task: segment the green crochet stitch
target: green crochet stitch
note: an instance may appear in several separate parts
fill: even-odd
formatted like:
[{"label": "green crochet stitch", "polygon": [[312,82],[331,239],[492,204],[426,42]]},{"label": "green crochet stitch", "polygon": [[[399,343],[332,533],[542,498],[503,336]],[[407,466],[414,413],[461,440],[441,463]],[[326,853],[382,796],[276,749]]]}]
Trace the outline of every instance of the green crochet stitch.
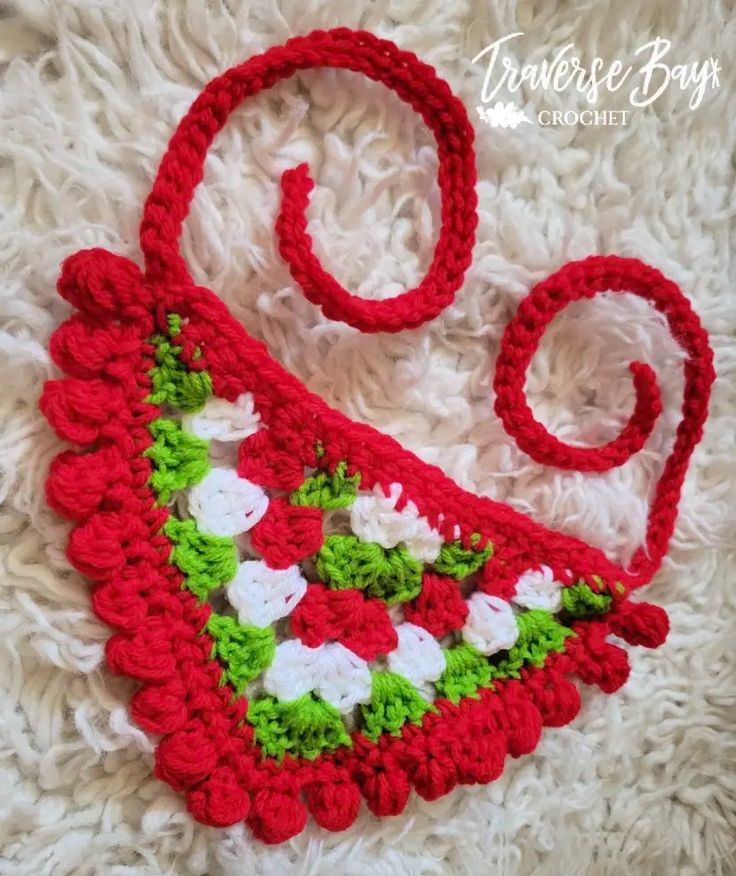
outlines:
[{"label": "green crochet stitch", "polygon": [[612,600],[610,595],[595,591],[582,579],[573,585],[563,588],[561,593],[562,605],[565,611],[574,617],[584,617],[604,613],[609,610]]},{"label": "green crochet stitch", "polygon": [[312,694],[308,693],[295,700],[284,703],[270,696],[249,702],[247,721],[253,726],[255,738],[266,755],[280,759],[287,753],[312,760],[324,751],[333,750],[340,746],[351,746],[351,740],[340,714],[333,706]]},{"label": "green crochet stitch", "polygon": [[[435,570],[440,573],[451,577],[457,580],[462,580],[480,569],[493,553],[493,547],[490,542],[482,549],[464,547],[462,541],[456,541],[442,546],[438,557],[434,563]],[[480,540],[480,535],[474,534],[470,540],[476,545]]]},{"label": "green crochet stitch", "polygon": [[181,329],[181,318],[173,313],[168,318],[170,338],[159,334],[151,338],[155,349],[155,358],[156,364],[150,372],[152,390],[146,401],[158,405],[167,403],[185,412],[195,412],[201,409],[212,392],[212,383],[210,375],[205,371],[191,371],[180,358],[182,348],[172,343],[170,337],[178,335]]},{"label": "green crochet stitch", "polygon": [[508,652],[507,656],[497,663],[491,665],[491,673],[493,678],[519,677],[521,668],[527,665],[542,667],[549,653],[564,651],[566,637],[574,635],[573,631],[564,626],[550,613],[541,609],[532,609],[521,613],[516,617],[519,633],[517,641]]},{"label": "green crochet stitch", "polygon": [[375,741],[382,733],[387,732],[397,736],[405,724],[409,722],[420,724],[423,714],[437,709],[424,699],[408,679],[396,673],[382,671],[372,673],[371,701],[361,706],[361,730],[365,736]]},{"label": "green crochet stitch", "polygon": [[213,640],[212,659],[218,659],[223,667],[223,683],[230,683],[238,694],[242,694],[247,684],[261,674],[272,662],[276,647],[274,631],[270,628],[261,628],[241,624],[233,617],[212,613],[205,628]]},{"label": "green crochet stitch", "polygon": [[210,591],[219,587],[233,578],[237,570],[237,554],[235,544],[231,538],[199,533],[194,520],[182,521],[170,516],[162,529],[173,544],[171,559],[186,576],[184,586],[197,596],[203,602]]},{"label": "green crochet stitch", "polygon": [[445,650],[446,667],[440,679],[434,684],[438,695],[456,703],[462,698],[468,696],[477,697],[479,688],[489,686],[491,681],[491,666],[487,658],[471,644],[463,642]]},{"label": "green crochet stitch", "polygon": [[402,546],[384,548],[378,544],[362,542],[356,535],[328,535],[317,557],[316,566],[319,576],[334,589],[356,588],[366,591],[367,595],[380,598],[390,605],[414,599],[421,591],[422,565]]},{"label": "green crochet stitch", "polygon": [[170,501],[172,492],[183,489],[199,482],[210,468],[208,457],[208,442],[183,430],[177,421],[160,418],[149,424],[149,430],[154,440],[153,444],[143,453],[152,461],[154,469],[149,483],[157,494],[159,504],[166,504]]},{"label": "green crochet stitch", "polygon": [[301,506],[312,506],[330,510],[350,506],[356,497],[360,482],[360,475],[356,473],[348,478],[347,473],[347,466],[346,462],[340,462],[336,468],[334,474],[322,471],[308,478],[290,497],[291,504]]}]

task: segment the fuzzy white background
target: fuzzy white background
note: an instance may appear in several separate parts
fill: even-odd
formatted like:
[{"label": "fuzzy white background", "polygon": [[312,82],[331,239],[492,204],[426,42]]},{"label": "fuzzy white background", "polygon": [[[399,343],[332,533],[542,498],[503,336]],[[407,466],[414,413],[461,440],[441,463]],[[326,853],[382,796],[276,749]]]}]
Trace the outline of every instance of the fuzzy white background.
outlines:
[{"label": "fuzzy white background", "polygon": [[[1,480],[0,701],[0,874],[274,874],[486,874],[686,876],[736,873],[735,676],[736,589],[728,552],[735,535],[736,297],[733,272],[736,19],[732,3],[623,0],[617,3],[438,0],[208,0],[23,0],[0,4],[0,245]],[[348,832],[334,836],[313,827],[280,848],[255,844],[243,826],[217,831],[192,823],[179,798],[150,776],[152,744],[126,717],[131,685],[105,671],[101,658],[108,631],[90,612],[87,584],[69,568],[62,550],[68,528],[43,506],[42,489],[47,466],[60,447],[36,410],[41,384],[54,373],[46,349],[49,335],[69,312],[53,290],[60,260],[77,249],[98,244],[135,259],[141,206],[168,138],[203,84],[227,67],[295,34],[340,24],[367,28],[432,62],[465,102],[477,128],[480,222],[474,262],[454,305],[428,327],[396,336],[366,336],[328,321],[300,296],[275,248],[273,229],[281,171],[307,159],[318,184],[309,209],[311,231],[329,270],[365,297],[388,296],[418,281],[428,264],[438,225],[435,148],[428,130],[392,93],[355,75],[331,71],[303,74],[242,106],[212,150],[182,244],[191,267],[287,367],[336,407],[391,434],[469,489],[504,500],[625,560],[642,538],[648,494],[672,441],[681,388],[679,351],[657,316],[629,296],[572,307],[550,329],[530,375],[529,395],[537,413],[558,435],[592,444],[607,440],[621,427],[633,399],[626,363],[637,356],[657,367],[668,411],[642,454],[608,476],[580,476],[541,469],[516,449],[491,412],[490,382],[500,334],[528,287],[568,260],[603,251],[642,257],[682,285],[711,333],[718,372],[705,439],[695,454],[670,555],[645,597],[667,607],[674,628],[665,646],[652,654],[636,648],[631,679],[614,697],[586,690],[582,713],[567,729],[547,730],[535,754],[509,764],[491,787],[460,789],[432,805],[415,798],[402,816],[380,821],[365,812]],[[658,34],[673,39],[673,62],[717,56],[723,67],[721,86],[694,112],[673,87],[652,109],[636,111],[627,127],[489,129],[475,116],[484,70],[469,60],[493,39],[524,30],[517,57],[537,62],[572,38],[583,57],[634,62],[633,50]],[[583,108],[579,98],[527,93],[521,100],[531,116],[535,108]],[[599,108],[627,108],[621,91],[600,100]]]}]

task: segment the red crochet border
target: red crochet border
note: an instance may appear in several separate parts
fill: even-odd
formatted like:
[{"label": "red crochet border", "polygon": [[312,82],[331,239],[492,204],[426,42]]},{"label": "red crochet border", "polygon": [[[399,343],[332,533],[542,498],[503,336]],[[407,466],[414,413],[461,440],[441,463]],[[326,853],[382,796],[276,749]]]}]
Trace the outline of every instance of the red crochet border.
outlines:
[{"label": "red crochet border", "polygon": [[[318,464],[312,449],[319,437],[325,450],[322,465],[346,459],[366,477],[366,486],[403,481],[410,499],[437,524],[440,506],[445,510],[444,530],[479,531],[492,539],[503,562],[523,565],[536,560],[620,577],[621,571],[594,549],[558,533],[549,532],[506,506],[469,494],[380,432],[354,423],[311,394],[269,356],[264,345],[250,337],[209,290],[185,286],[154,297],[133,264],[103,251],[88,251],[66,260],[59,287],[82,311],[59,327],[50,344],[54,360],[70,377],[47,383],[40,406],[62,439],[94,448],[87,453],[64,452],[52,465],[47,486],[49,504],[78,523],[70,535],[68,554],[73,564],[96,583],[92,601],[97,615],[119,631],[107,642],[109,666],[143,683],[130,707],[135,720],[144,730],[163,735],[156,752],[156,774],[187,796],[188,808],[200,822],[223,826],[245,818],[254,833],[266,842],[279,842],[302,830],[309,810],[320,825],[333,831],[347,827],[356,817],[362,796],[377,816],[402,812],[412,785],[425,799],[435,799],[459,783],[488,782],[500,773],[506,753],[516,756],[534,749],[543,724],[557,727],[571,720],[580,708],[578,690],[565,676],[571,672],[609,692],[618,688],[629,674],[627,655],[604,638],[611,631],[634,643],[657,646],[667,633],[666,617],[660,609],[619,599],[607,617],[576,623],[565,653],[551,656],[544,667],[524,669],[521,679],[504,681],[456,704],[438,700],[438,713],[427,715],[421,726],[407,725],[399,736],[384,735],[375,744],[355,733],[353,748],[322,755],[313,761],[288,757],[281,763],[260,755],[245,717],[248,704],[220,683],[221,669],[210,657],[213,642],[203,630],[210,612],[182,587],[182,573],[168,562],[172,545],[161,532],[168,510],[157,507],[148,482],[152,468],[143,453],[151,441],[147,426],[161,411],[147,402],[153,357],[150,335],[166,326],[167,311],[183,316],[182,354],[193,368],[207,368],[217,394],[230,399],[250,390],[269,432],[281,442],[273,449],[300,453],[305,466]],[[455,501],[463,503],[447,516]]]}]

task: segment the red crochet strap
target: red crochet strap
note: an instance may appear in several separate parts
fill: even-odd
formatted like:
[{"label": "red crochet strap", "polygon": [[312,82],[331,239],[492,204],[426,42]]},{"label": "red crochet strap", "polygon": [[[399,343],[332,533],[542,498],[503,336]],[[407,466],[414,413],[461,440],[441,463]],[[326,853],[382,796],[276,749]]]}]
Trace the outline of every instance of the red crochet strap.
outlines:
[{"label": "red crochet strap", "polygon": [[282,178],[283,203],[276,227],[280,242],[280,251],[308,300],[321,306],[327,317],[344,321],[365,332],[394,331],[416,326],[436,316],[452,301],[470,262],[477,222],[475,184],[476,176],[472,129],[464,107],[434,70],[414,55],[368,33],[341,28],[294,38],[245,62],[210,82],[197,98],[173,135],[151,192],[146,201],[140,234],[148,278],[160,286],[168,279],[188,281],[188,272],[178,249],[179,236],[195,189],[203,175],[203,164],[209,145],[240,102],[300,70],[321,67],[345,68],[363,74],[388,86],[417,111],[435,134],[439,158],[438,180],[441,194],[441,228],[432,263],[425,278],[417,287],[385,301],[367,301],[351,294],[326,272],[312,251],[305,213],[312,184],[305,164],[286,172]]},{"label": "red crochet strap", "polygon": [[628,422],[617,438],[602,447],[586,448],[571,446],[552,436],[533,415],[524,395],[525,372],[548,324],[568,303],[606,291],[633,293],[651,302],[667,319],[671,332],[688,355],[684,368],[685,387],[681,421],[678,427],[674,446],[657,486],[649,514],[646,539],[633,558],[631,570],[635,586],[647,583],[659,566],[673,531],[681,488],[691,453],[701,437],[712,383],[715,376],[707,334],[680,289],[657,270],[635,259],[601,256],[570,263],[537,285],[521,303],[515,316],[504,332],[494,378],[495,408],[506,430],[535,461],[565,469],[602,472],[624,463],[645,444],[661,411],[660,393],[654,372],[649,366],[639,362],[630,363],[636,394],[636,404]]}]

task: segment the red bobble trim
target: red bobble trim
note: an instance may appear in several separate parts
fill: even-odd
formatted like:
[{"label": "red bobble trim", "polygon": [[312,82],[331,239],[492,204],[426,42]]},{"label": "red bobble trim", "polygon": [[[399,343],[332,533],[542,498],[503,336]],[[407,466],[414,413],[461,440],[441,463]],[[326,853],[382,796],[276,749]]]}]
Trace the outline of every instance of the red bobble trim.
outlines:
[{"label": "red bobble trim", "polygon": [[437,638],[441,638],[462,627],[468,614],[468,607],[460,592],[457,582],[448,577],[425,573],[422,580],[422,590],[416,598],[404,606],[404,615],[406,620],[424,628]]},{"label": "red bobble trim", "polygon": [[267,844],[274,844],[282,842],[301,832],[306,824],[308,810],[294,792],[268,787],[256,791],[252,798],[250,814],[246,822],[255,836]]},{"label": "red bobble trim", "polygon": [[423,733],[415,727],[408,727],[403,735],[407,745],[401,760],[416,791],[422,798],[431,801],[447,794],[455,787],[459,780],[454,749],[457,728],[448,728],[443,721],[432,733]]},{"label": "red bobble trim", "polygon": [[492,711],[496,726],[504,733],[509,754],[515,758],[533,751],[539,740],[542,728],[542,714],[525,692],[522,684],[514,679],[496,683],[500,694],[500,700],[493,703]]},{"label": "red bobble trim", "polygon": [[106,656],[109,666],[113,671],[143,680],[156,681],[165,681],[175,673],[176,663],[172,652],[171,643],[166,623],[158,619],[151,619],[132,636],[120,634],[112,636],[106,644]]},{"label": "red bobble trim", "polygon": [[239,475],[263,487],[291,492],[297,489],[304,482],[304,464],[297,456],[275,447],[267,430],[261,430],[242,441],[239,450]]},{"label": "red bobble trim", "polygon": [[94,580],[105,580],[121,570],[126,563],[140,559],[157,559],[157,553],[151,537],[160,529],[166,518],[166,509],[160,509],[156,512],[152,512],[150,521],[144,520],[136,514],[123,511],[101,512],[92,516],[72,531],[67,551],[69,559],[78,570]]},{"label": "red bobble trim", "polygon": [[627,680],[630,672],[630,666],[626,652],[616,646],[606,642],[605,637],[608,630],[606,623],[587,622],[572,625],[576,635],[568,640],[568,653],[574,662],[576,670],[583,681],[588,684],[597,684],[604,693],[612,693],[620,688]]},{"label": "red bobble trim", "polygon": [[526,673],[524,680],[524,689],[540,713],[544,725],[556,727],[564,726],[573,720],[580,710],[581,704],[580,694],[576,686],[560,672],[550,668],[547,672],[539,673]]},{"label": "red bobble trim", "polygon": [[226,827],[244,819],[248,816],[251,806],[250,796],[243,789],[234,771],[229,766],[218,766],[201,784],[187,794],[187,805],[189,810],[198,821],[214,827]]},{"label": "red bobble trim", "polygon": [[267,512],[251,531],[252,545],[270,567],[276,569],[286,569],[307,557],[315,555],[321,548],[324,538],[322,528],[322,510],[315,507],[291,505],[286,498],[278,497],[270,501]]},{"label": "red bobble trim", "polygon": [[138,691],[131,700],[131,715],[138,725],[150,732],[160,734],[170,734],[184,727],[189,719],[189,707],[187,701],[187,692],[182,681],[175,677],[171,680],[160,684],[151,684]]},{"label": "red bobble trim", "polygon": [[200,723],[194,722],[191,726],[168,735],[157,747],[155,773],[177,790],[182,790],[206,779],[215,769],[218,759],[217,750],[206,728]]},{"label": "red bobble trim", "polygon": [[359,787],[348,778],[340,778],[330,777],[330,782],[316,782],[309,785],[305,788],[305,798],[307,806],[315,821],[320,827],[332,831],[340,831],[348,828],[355,820],[360,810],[361,802],[361,795]]},{"label": "red bobble trim", "polygon": [[628,600],[617,604],[614,611],[609,615],[609,624],[611,632],[619,636],[631,645],[639,645],[651,648],[656,648],[663,644],[669,632],[670,626],[669,619],[665,611],[661,607],[647,603],[633,603]]},{"label": "red bobble trim", "polygon": [[83,445],[90,444],[106,433],[106,427],[117,423],[130,421],[125,395],[120,388],[111,385],[101,380],[84,381],[73,378],[62,380],[48,381],[45,386],[39,403],[42,411],[56,431],[57,435],[64,440]]},{"label": "red bobble trim", "polygon": [[455,765],[460,783],[465,784],[487,784],[499,777],[502,773],[507,751],[505,738],[498,734],[490,734],[471,736],[461,733],[459,742],[456,746]]},{"label": "red bobble trim", "polygon": [[92,604],[96,614],[108,624],[126,631],[134,632],[141,624],[145,623],[148,612],[148,601],[130,585],[111,582],[97,586],[92,594]]},{"label": "red bobble trim", "polygon": [[129,260],[99,247],[80,251],[70,256],[64,261],[57,287],[59,294],[82,312],[93,317],[115,317],[130,316],[150,308],[153,299],[143,282],[143,276],[139,268]]},{"label": "red bobble trim", "polygon": [[[132,489],[134,481],[130,460],[125,459],[115,445],[107,445],[92,453],[83,454],[67,451],[56,457],[52,462],[46,484],[46,495],[49,505],[62,516],[80,521],[104,505],[109,509],[124,508],[137,501]],[[150,473],[150,467],[144,459],[139,466],[141,474],[137,479],[139,486],[144,485]]]},{"label": "red bobble trim", "polygon": [[141,340],[146,339],[153,333],[153,320],[150,316],[132,323],[118,324],[114,323],[103,327],[92,319],[76,314],[62,324],[52,335],[49,346],[53,361],[69,376],[84,379],[106,376],[122,381],[131,379],[140,358]]},{"label": "red bobble trim", "polygon": [[389,749],[383,750],[366,742],[356,742],[354,752],[356,762],[354,774],[370,811],[377,816],[398,815],[405,809],[409,797],[410,783],[406,772],[400,767],[395,755]]}]

